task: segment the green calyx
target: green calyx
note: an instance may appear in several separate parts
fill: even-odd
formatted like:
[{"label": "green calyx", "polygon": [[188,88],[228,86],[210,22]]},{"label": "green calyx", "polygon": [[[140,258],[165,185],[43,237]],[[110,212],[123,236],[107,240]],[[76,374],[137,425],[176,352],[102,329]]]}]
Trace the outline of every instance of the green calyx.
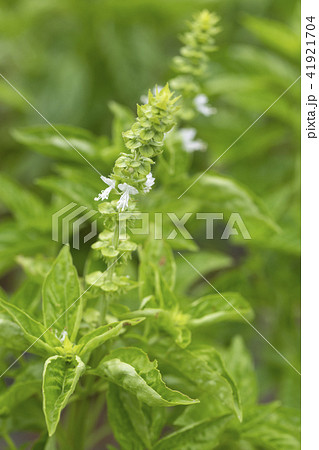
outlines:
[{"label": "green calyx", "polygon": [[148,103],[144,105],[137,105],[137,118],[131,129],[123,133],[123,137],[126,147],[132,154],[122,153],[115,163],[112,179],[113,178],[119,181],[125,182],[141,190],[141,184],[145,183],[146,176],[151,170],[152,158],[162,153],[165,134],[172,129],[176,121],[176,114],[179,108],[176,104],[179,97],[174,97],[167,84],[160,92],[157,87],[154,95],[149,90],[148,99]]},{"label": "green calyx", "polygon": [[194,16],[194,20],[188,24],[189,30],[181,36],[181,40],[184,44],[180,51],[180,55],[174,58],[175,70],[181,73],[196,76],[202,76],[205,72],[209,54],[216,49],[215,42],[215,35],[219,32],[219,28],[216,25],[220,19],[214,14],[206,10],[205,10]]}]

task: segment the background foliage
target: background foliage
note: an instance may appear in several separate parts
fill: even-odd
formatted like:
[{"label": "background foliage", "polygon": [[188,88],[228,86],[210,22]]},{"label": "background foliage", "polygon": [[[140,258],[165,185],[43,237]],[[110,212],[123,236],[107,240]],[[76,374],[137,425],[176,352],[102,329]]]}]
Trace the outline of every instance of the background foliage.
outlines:
[{"label": "background foliage", "polygon": [[[221,19],[222,30],[217,39],[218,51],[214,53],[204,91],[218,111],[213,117],[194,119],[199,137],[208,143],[207,152],[184,156],[183,161],[193,175],[207,168],[299,75],[299,1],[179,1],[175,0],[156,2],[143,0],[99,1],[2,1],[0,61],[1,71],[52,123],[84,128],[87,132],[64,127],[63,132],[104,174],[108,174],[122,145],[120,131],[130,125],[138,98],[156,83],[163,84],[173,76],[171,58],[179,52],[180,44],[176,36],[184,30],[184,22],[196,11],[204,7],[217,12]],[[204,223],[193,221],[190,225],[201,254],[188,252],[187,256],[219,290],[239,292],[250,304],[255,313],[254,326],[298,368],[300,359],[299,344],[299,213],[299,83],[296,83],[218,162],[209,173],[227,176],[229,197],[247,220],[248,229],[254,231],[253,240],[203,241]],[[95,173],[71,150],[47,128],[26,130],[24,126],[42,126],[44,121],[2,80],[0,86],[1,110],[1,162],[0,205],[3,220],[0,227],[0,266],[3,287],[9,295],[20,285],[20,295],[32,287],[25,285],[23,271],[17,267],[16,256],[40,253],[53,257],[59,248],[49,238],[52,213],[71,200],[90,207],[101,184]],[[258,396],[261,403],[279,399],[285,407],[299,408],[299,377],[247,324],[235,322],[195,331],[196,340],[229,347],[229,364],[234,364],[240,343],[234,336],[240,334],[252,354],[258,378]],[[178,176],[179,160],[173,165],[167,152],[171,173],[165,170],[165,160],[160,163],[155,176],[162,189],[147,200],[143,208],[157,211],[164,207],[181,215],[192,204],[191,211],[225,209],[225,200],[212,180],[203,179],[178,201],[178,197],[190,182]],[[177,257],[177,293],[195,298],[211,294],[211,288],[192,273],[181,258]],[[277,226],[272,227],[254,213],[254,209],[245,198],[246,192],[252,192],[264,202],[267,215]],[[73,251],[73,259],[81,276],[88,247]],[[7,367],[8,359],[2,358],[1,371]],[[202,191],[209,186],[207,197],[202,200]],[[19,265],[29,265],[20,256]],[[136,269],[135,258],[131,268],[133,274]]]}]

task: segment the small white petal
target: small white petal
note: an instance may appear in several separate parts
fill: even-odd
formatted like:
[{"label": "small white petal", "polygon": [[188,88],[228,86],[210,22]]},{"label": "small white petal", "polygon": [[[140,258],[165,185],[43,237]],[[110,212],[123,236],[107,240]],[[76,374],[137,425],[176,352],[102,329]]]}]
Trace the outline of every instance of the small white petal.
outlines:
[{"label": "small white petal", "polygon": [[65,330],[63,330],[61,334],[60,333],[60,337],[59,335],[58,337],[57,330],[55,330],[55,336],[59,339],[61,343],[63,343],[66,337],[67,335],[68,337],[68,332]]},{"label": "small white petal", "polygon": [[196,134],[196,129],[194,128],[183,128],[179,131],[183,141],[187,142],[191,141],[195,138]]},{"label": "small white petal", "polygon": [[134,187],[130,185],[126,184],[128,183],[122,183],[124,184],[119,184],[118,187],[121,191],[125,193],[127,192],[129,194],[134,195],[138,194],[138,190]]},{"label": "small white petal", "polygon": [[198,112],[199,112],[205,116],[211,116],[211,115],[216,113],[217,112],[216,108],[215,108],[208,104],[208,99],[206,95],[204,94],[198,94],[194,99],[194,104]]},{"label": "small white petal", "polygon": [[138,190],[134,187],[125,183],[123,183],[118,185],[118,187],[123,193],[117,203],[117,209],[120,211],[124,211],[128,206],[130,195],[134,195],[138,194]]},{"label": "small white petal", "polygon": [[146,177],[146,181],[144,187],[144,193],[146,193],[150,192],[151,188],[155,183],[155,178],[153,177],[151,171]]},{"label": "small white petal", "polygon": [[107,184],[109,186],[113,188],[115,188],[115,184],[116,184],[115,180],[113,180],[109,178],[103,176],[99,177],[101,178],[103,182]]},{"label": "small white petal", "polygon": [[189,153],[196,151],[205,151],[207,148],[207,144],[203,141],[200,139],[194,140],[194,139],[196,135],[196,130],[193,128],[184,128],[179,131],[179,132],[182,142],[184,150]]},{"label": "small white petal", "polygon": [[117,208],[118,210],[123,212],[128,206],[129,198],[129,194],[128,192],[124,192],[121,196],[118,202],[117,203]]},{"label": "small white petal", "polygon": [[165,86],[158,85],[154,87],[152,91],[152,92],[155,96],[156,94],[157,93],[161,92],[164,87]]},{"label": "small white petal", "polygon": [[147,104],[148,102],[148,96],[144,94],[140,96],[140,102],[143,104]]},{"label": "small white petal", "polygon": [[93,199],[96,201],[103,200],[107,200],[112,189],[115,189],[116,181],[109,178],[102,176],[101,177],[102,181],[108,185],[109,187],[104,190],[101,191],[98,196]]}]

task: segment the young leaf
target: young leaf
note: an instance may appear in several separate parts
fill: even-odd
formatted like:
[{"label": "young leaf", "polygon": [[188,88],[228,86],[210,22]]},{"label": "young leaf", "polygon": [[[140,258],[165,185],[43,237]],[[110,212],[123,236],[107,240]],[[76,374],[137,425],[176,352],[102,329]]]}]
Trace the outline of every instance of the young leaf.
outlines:
[{"label": "young leaf", "polygon": [[[61,344],[43,325],[32,318],[27,314],[23,311],[14,305],[1,299],[0,300],[0,305],[12,318],[16,324],[20,327],[23,332],[25,337],[32,345],[36,351],[45,356],[49,354],[54,354],[54,350],[50,345]],[[42,338],[46,339],[50,346],[44,342]]]},{"label": "young leaf", "polygon": [[219,418],[200,421],[201,422],[195,422],[191,425],[186,427],[167,436],[162,439],[154,446],[154,450],[165,450],[169,449],[180,450],[210,450],[218,445],[219,441],[219,436],[231,418],[231,415],[226,415]]},{"label": "young leaf", "polygon": [[137,318],[130,320],[124,320],[120,322],[111,323],[100,327],[88,333],[81,338],[78,343],[78,346],[82,346],[80,352],[80,356],[86,356],[92,352],[96,348],[101,345],[108,340],[122,333],[125,329],[125,327],[137,325],[145,319],[143,318]]},{"label": "young leaf", "polygon": [[65,357],[56,355],[49,358],[45,363],[43,373],[43,384],[42,388],[43,396],[43,409],[46,421],[49,436],[53,435],[59,422],[61,412],[66,405],[75,388],[80,377],[85,370],[85,365],[77,355],[74,361],[69,362]]},{"label": "young leaf", "polygon": [[122,348],[112,351],[107,357],[102,360],[100,364],[94,372],[95,373],[122,387],[137,396],[137,398],[150,406],[162,406],[185,405],[196,403],[198,402],[179,392],[168,388],[163,381],[160,373],[157,368],[157,361],[151,362],[145,352],[138,348],[131,347],[129,348]]},{"label": "young leaf", "polygon": [[44,323],[46,327],[52,327],[60,333],[67,331],[71,341],[75,340],[82,312],[82,305],[80,297],[80,287],[77,272],[72,263],[69,247],[64,245],[55,261],[50,271],[46,277],[43,286],[43,311]]},{"label": "young leaf", "polygon": [[219,294],[208,295],[193,302],[188,312],[191,318],[189,322],[189,326],[196,327],[224,321],[239,321],[244,320],[243,317],[250,321],[253,317],[253,312],[248,302],[238,293],[227,292],[222,294],[223,297]]},{"label": "young leaf", "polygon": [[122,317],[132,318],[133,317],[148,317],[149,321],[148,322],[154,326],[154,327],[166,332],[167,334],[171,336],[178,345],[183,348],[187,347],[191,341],[191,333],[186,325],[188,320],[188,316],[177,310],[173,311],[169,311],[156,308],[145,308],[145,309],[124,313]]}]

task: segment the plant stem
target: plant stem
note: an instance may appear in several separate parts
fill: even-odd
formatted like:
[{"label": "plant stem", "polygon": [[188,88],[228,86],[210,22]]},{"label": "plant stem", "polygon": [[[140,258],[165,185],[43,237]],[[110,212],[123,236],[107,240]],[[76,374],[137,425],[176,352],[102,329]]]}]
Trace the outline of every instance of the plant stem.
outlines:
[{"label": "plant stem", "polygon": [[10,436],[6,433],[4,433],[3,436],[2,436],[8,445],[10,450],[17,450],[17,448]]}]

